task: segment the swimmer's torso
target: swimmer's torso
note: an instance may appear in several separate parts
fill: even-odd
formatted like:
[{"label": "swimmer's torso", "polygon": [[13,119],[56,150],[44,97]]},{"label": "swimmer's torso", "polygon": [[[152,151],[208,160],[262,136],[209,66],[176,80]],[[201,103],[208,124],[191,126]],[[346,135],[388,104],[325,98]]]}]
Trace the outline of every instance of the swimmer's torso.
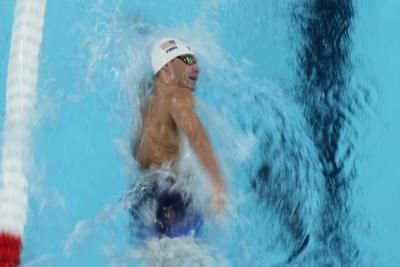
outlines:
[{"label": "swimmer's torso", "polygon": [[165,163],[170,163],[171,165],[175,165],[179,149],[179,132],[175,123],[170,114],[171,102],[171,93],[162,93],[154,93],[150,98],[145,109],[143,116],[142,126],[139,137],[137,151],[137,158],[142,168],[148,169],[151,168],[158,168]]}]

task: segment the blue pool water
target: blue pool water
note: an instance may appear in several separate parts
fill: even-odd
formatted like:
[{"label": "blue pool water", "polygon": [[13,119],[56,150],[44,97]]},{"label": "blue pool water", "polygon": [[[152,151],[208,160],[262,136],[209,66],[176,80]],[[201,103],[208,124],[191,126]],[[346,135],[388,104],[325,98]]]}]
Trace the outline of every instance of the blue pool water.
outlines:
[{"label": "blue pool water", "polygon": [[[400,238],[398,208],[400,197],[400,171],[397,153],[400,149],[399,85],[400,37],[399,22],[400,3],[394,0],[378,1],[325,1],[319,0],[251,1],[247,2],[234,0],[176,1],[76,1],[48,1],[41,49],[36,120],[34,131],[33,166],[29,174],[29,209],[24,239],[23,266],[181,266],[280,266],[308,234],[310,241],[304,252],[284,266],[400,266],[397,242]],[[201,74],[197,90],[198,112],[208,131],[227,181],[229,196],[226,218],[223,222],[208,216],[200,237],[153,240],[144,245],[130,236],[128,212],[124,208],[126,191],[139,175],[135,161],[129,156],[129,145],[138,123],[137,86],[149,70],[148,50],[150,42],[166,35],[177,36],[189,42],[198,55]],[[15,2],[6,0],[0,2],[0,88],[6,88],[8,58]],[[0,95],[0,119],[4,119],[5,92]]]}]

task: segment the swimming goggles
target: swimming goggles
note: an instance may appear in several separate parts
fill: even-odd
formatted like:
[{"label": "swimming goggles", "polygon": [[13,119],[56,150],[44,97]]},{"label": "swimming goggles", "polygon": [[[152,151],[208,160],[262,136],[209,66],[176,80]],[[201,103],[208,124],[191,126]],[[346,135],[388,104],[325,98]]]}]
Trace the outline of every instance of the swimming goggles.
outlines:
[{"label": "swimming goggles", "polygon": [[184,62],[185,64],[190,65],[196,64],[197,62],[196,58],[192,55],[184,55],[176,57],[178,58]]}]

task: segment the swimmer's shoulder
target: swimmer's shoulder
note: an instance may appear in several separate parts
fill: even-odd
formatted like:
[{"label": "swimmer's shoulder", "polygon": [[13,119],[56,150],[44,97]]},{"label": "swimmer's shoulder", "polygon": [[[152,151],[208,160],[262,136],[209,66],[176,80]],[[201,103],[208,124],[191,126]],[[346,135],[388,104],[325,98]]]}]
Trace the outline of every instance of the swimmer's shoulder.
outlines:
[{"label": "swimmer's shoulder", "polygon": [[195,104],[194,97],[190,91],[184,88],[176,88],[169,94],[168,99],[169,103],[170,102],[172,110],[173,109],[185,109],[190,108],[188,109],[193,109]]}]

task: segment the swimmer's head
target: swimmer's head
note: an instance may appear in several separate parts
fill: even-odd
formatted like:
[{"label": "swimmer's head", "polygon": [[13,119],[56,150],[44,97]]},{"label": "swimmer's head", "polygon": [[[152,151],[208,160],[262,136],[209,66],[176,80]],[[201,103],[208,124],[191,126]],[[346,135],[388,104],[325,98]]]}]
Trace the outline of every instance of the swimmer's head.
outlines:
[{"label": "swimmer's head", "polygon": [[186,87],[191,90],[194,90],[199,72],[196,59],[194,53],[190,47],[181,40],[174,38],[164,38],[154,44],[151,55],[151,61],[154,75],[156,75],[164,69],[171,78],[170,80],[174,82],[179,86]]},{"label": "swimmer's head", "polygon": [[161,68],[172,60],[179,56],[186,55],[194,55],[194,53],[189,46],[180,40],[175,38],[163,38],[155,43],[152,50],[151,57],[151,61],[154,74],[157,74],[161,69]]}]

